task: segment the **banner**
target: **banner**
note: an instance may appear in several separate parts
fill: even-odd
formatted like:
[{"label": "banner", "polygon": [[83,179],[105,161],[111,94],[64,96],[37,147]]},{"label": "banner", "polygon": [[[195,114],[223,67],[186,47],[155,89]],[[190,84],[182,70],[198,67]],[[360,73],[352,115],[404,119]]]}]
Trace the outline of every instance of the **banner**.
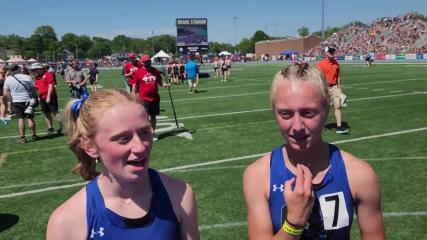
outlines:
[{"label": "banner", "polygon": [[405,54],[405,59],[408,59],[413,60],[417,59],[416,56],[416,54]]},{"label": "banner", "polygon": [[375,55],[375,59],[381,60],[385,60],[386,59],[385,55],[378,53],[376,54]]},{"label": "banner", "polygon": [[387,54],[386,56],[386,60],[395,60],[396,59],[396,55],[394,54]]},{"label": "banner", "polygon": [[423,54],[419,53],[421,54],[417,54],[416,57],[417,60],[421,60],[425,58],[424,57]]},{"label": "banner", "polygon": [[345,56],[345,60],[348,61],[352,61],[353,60],[353,56]]},{"label": "banner", "polygon": [[396,54],[396,60],[405,60],[405,54]]}]

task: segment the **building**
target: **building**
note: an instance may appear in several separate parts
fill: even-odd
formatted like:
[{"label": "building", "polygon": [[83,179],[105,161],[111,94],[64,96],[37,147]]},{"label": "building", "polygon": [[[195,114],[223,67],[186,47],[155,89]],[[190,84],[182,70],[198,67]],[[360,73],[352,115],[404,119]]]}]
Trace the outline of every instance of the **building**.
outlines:
[{"label": "building", "polygon": [[255,44],[255,54],[257,58],[264,56],[267,54],[271,57],[276,56],[277,58],[284,52],[296,52],[300,55],[303,54],[312,48],[318,45],[321,41],[320,37],[314,34],[304,37],[297,38],[291,39],[287,39],[269,40],[257,42]]}]

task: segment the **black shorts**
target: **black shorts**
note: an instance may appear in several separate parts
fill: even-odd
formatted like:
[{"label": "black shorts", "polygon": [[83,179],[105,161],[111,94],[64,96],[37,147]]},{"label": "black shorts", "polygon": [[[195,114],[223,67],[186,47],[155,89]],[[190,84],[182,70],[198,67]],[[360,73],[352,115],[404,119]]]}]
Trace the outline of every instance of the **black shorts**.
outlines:
[{"label": "black shorts", "polygon": [[91,85],[95,84],[96,80],[96,79],[89,78],[89,82]]},{"label": "black shorts", "polygon": [[41,109],[44,114],[51,113],[55,114],[58,113],[58,100],[56,96],[52,98],[51,99],[50,103],[47,103],[46,100],[42,99],[40,99],[40,105]]},{"label": "black shorts", "polygon": [[18,119],[22,119],[26,118],[33,119],[34,117],[34,112],[33,110],[33,114],[25,114],[24,112],[27,107],[27,103],[25,102],[13,102],[12,107],[12,109]]},{"label": "black shorts", "polygon": [[144,103],[143,103],[146,110],[150,116],[154,116],[159,115],[160,111],[160,101],[156,101],[152,102],[144,101]]}]

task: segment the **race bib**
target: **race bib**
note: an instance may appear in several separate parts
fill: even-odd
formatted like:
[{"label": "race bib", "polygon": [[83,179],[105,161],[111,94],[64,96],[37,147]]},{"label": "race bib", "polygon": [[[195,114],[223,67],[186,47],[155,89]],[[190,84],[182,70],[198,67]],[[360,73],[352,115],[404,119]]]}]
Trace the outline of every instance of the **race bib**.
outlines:
[{"label": "race bib", "polygon": [[349,217],[346,206],[345,198],[343,192],[338,192],[336,193],[326,194],[319,197],[319,201],[322,215],[323,216],[324,230],[333,230],[348,226],[349,224]]}]

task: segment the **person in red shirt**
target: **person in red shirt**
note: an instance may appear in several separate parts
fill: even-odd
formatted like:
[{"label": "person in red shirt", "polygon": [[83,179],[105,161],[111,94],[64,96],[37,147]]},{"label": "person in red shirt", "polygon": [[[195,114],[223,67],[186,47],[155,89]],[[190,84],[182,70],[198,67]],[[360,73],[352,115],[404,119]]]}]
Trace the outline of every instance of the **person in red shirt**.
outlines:
[{"label": "person in red shirt", "polygon": [[128,54],[129,62],[124,65],[123,70],[124,76],[127,80],[127,88],[128,92],[132,92],[132,87],[134,84],[135,83],[134,74],[138,69],[142,68],[142,64],[137,59],[135,54],[131,52],[131,53]]},{"label": "person in red shirt", "polygon": [[54,115],[59,125],[58,134],[62,134],[63,123],[60,115],[58,109],[58,100],[56,92],[54,85],[55,85],[54,78],[52,73],[47,71],[43,65],[39,63],[35,63],[30,66],[30,69],[36,78],[35,85],[38,91],[40,102],[41,109],[45,116],[45,120],[48,128],[47,132],[50,134],[54,133],[52,122],[52,115]]},{"label": "person in red shirt", "polygon": [[336,49],[328,46],[325,50],[325,58],[319,62],[317,66],[319,70],[323,73],[326,79],[329,86],[329,94],[331,105],[333,105],[335,109],[335,113],[336,121],[337,126],[336,133],[341,134],[349,132],[349,129],[343,126],[342,125],[342,114],[341,110],[342,106],[342,93],[340,77],[340,68],[339,64],[335,58],[334,59],[334,54]]},{"label": "person in red shirt", "polygon": [[153,130],[153,134],[156,127],[156,117],[160,112],[160,97],[158,91],[158,86],[169,88],[171,85],[163,82],[162,81],[161,75],[159,70],[151,66],[151,59],[149,55],[142,55],[141,60],[143,67],[137,70],[134,76],[135,81],[132,88],[132,93],[136,95],[138,91],[138,96],[143,102],[146,109],[149,114],[151,123]]}]

